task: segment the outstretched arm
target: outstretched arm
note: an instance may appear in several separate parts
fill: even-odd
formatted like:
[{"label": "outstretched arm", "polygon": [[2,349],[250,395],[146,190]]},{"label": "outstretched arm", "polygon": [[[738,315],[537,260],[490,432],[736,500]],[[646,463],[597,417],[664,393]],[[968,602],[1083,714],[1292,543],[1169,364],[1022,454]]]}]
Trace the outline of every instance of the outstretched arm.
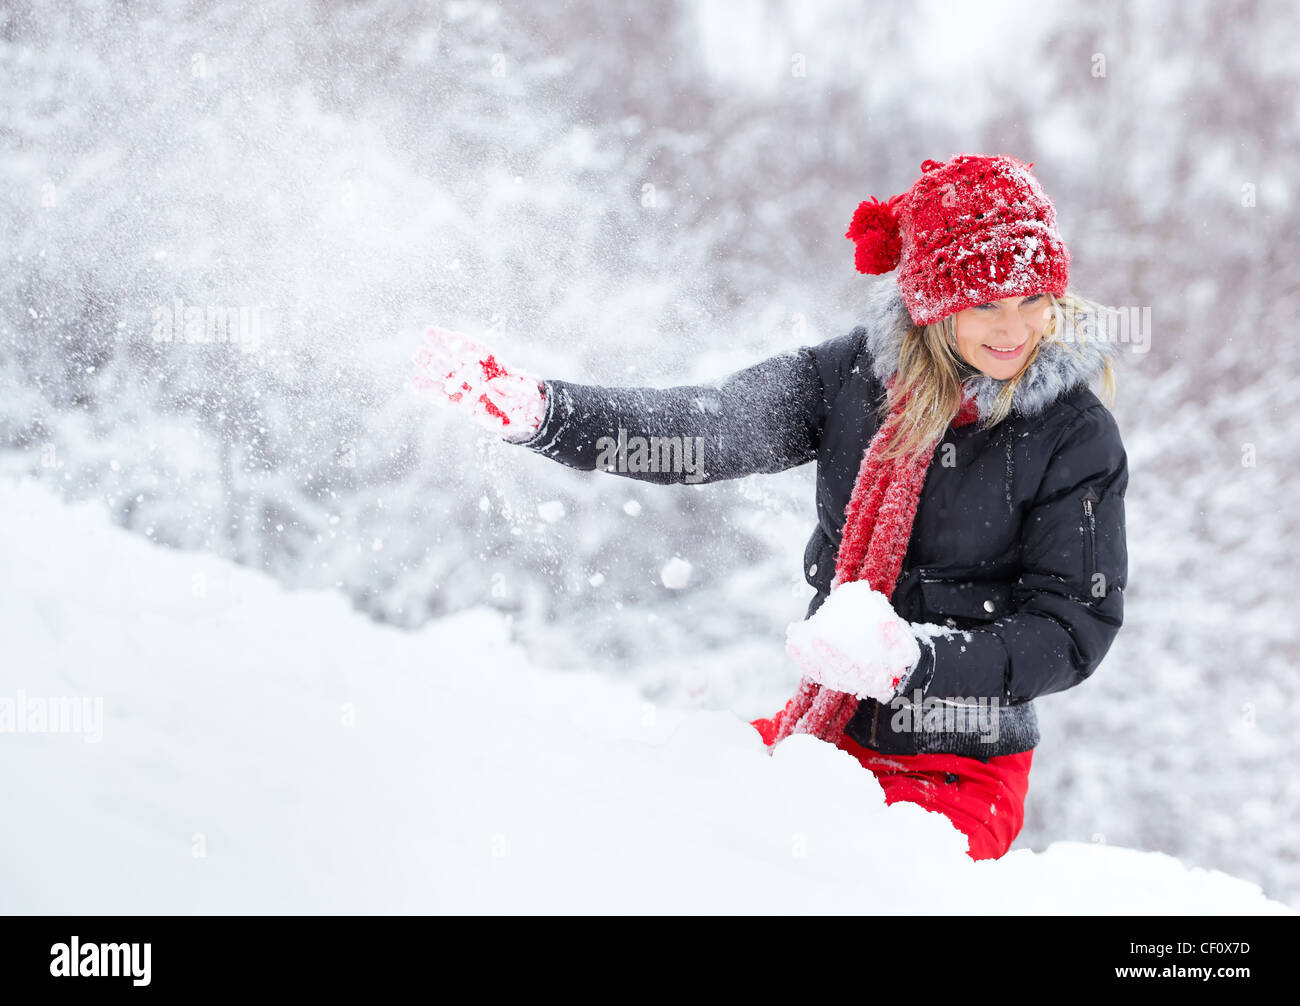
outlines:
[{"label": "outstretched arm", "polygon": [[823,342],[783,352],[712,382],[663,388],[598,386],[537,377],[508,369],[486,347],[457,333],[431,328],[430,345],[416,355],[423,372],[415,384],[441,405],[450,405],[504,438],[579,470],[599,470],[660,484],[709,482],[783,470],[815,460],[827,412],[862,345],[862,329]]},{"label": "outstretched arm", "polygon": [[553,379],[545,380],[546,411],[538,431],[521,445],[578,470],[599,470],[660,484],[713,482],[758,473],[773,473],[815,460],[828,410],[861,343],[856,331],[824,342],[783,352],[709,383],[664,388],[595,386]]}]

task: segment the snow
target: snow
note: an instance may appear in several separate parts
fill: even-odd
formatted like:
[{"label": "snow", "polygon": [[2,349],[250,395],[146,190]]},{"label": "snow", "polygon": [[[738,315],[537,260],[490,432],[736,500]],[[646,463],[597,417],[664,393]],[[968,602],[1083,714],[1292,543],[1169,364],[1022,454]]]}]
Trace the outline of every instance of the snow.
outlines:
[{"label": "snow", "polygon": [[692,571],[692,566],[688,561],[679,557],[673,557],[663,567],[661,571],[661,580],[664,586],[670,589],[679,590],[687,587]]},{"label": "snow", "polygon": [[538,514],[541,519],[549,523],[554,523],[564,517],[566,511],[562,502],[557,500],[550,500],[538,504],[537,509]]},{"label": "snow", "polygon": [[936,623],[915,622],[909,624],[912,632],[915,637],[928,643],[936,636],[949,637],[955,635],[960,635],[968,642],[972,639],[969,630],[962,630]]},{"label": "snow", "polygon": [[0,787],[5,794],[0,910],[8,913],[445,912],[1293,913],[1251,884],[1161,855],[1075,841],[1013,851],[1000,861],[975,863],[964,856],[965,839],[941,817],[910,804],[885,805],[879,785],[848,754],[805,734],[789,738],[769,756],[753,728],[731,711],[658,708],[628,682],[534,666],[511,640],[506,617],[487,609],[468,609],[411,632],[371,622],[329,590],[288,591],[269,577],[204,554],[163,548],[113,526],[98,503],[65,504],[36,482],[8,479],[0,486],[0,578],[8,587],[0,621],[7,643],[0,698],[102,700],[99,731],[0,732]]},{"label": "snow", "polygon": [[786,638],[786,650],[804,672],[825,686],[863,698],[873,698],[887,703],[894,695],[894,683],[920,659],[920,650],[916,637],[909,631],[907,623],[899,619],[888,599],[865,581],[858,580],[836,586],[811,618],[788,624]]}]

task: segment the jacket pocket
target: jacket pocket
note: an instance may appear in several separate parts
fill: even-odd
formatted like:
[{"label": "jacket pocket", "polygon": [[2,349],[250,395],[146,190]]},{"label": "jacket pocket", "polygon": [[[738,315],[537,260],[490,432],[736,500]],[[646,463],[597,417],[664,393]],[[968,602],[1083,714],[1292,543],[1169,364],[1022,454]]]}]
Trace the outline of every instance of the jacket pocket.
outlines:
[{"label": "jacket pocket", "polygon": [[805,549],[803,560],[803,569],[806,581],[819,591],[827,592],[834,574],[835,552],[824,531],[818,526],[811,535]]},{"label": "jacket pocket", "polygon": [[1094,577],[1097,569],[1096,556],[1096,506],[1100,501],[1100,497],[1090,485],[1086,490],[1082,501],[1083,517],[1081,532],[1083,536],[1084,584],[1085,590],[1091,595],[1094,589]]},{"label": "jacket pocket", "polygon": [[1126,543],[1124,498],[1121,493],[1106,492],[1099,495],[1092,487],[1087,487],[1081,502],[1082,563],[1084,596],[1091,601],[1105,600],[1114,589],[1124,589],[1127,577],[1127,548]]},{"label": "jacket pocket", "polygon": [[919,580],[926,611],[939,617],[951,626],[959,626],[960,622],[989,623],[1011,611],[1013,585],[1005,581],[982,579],[965,579],[943,578],[922,573]]}]

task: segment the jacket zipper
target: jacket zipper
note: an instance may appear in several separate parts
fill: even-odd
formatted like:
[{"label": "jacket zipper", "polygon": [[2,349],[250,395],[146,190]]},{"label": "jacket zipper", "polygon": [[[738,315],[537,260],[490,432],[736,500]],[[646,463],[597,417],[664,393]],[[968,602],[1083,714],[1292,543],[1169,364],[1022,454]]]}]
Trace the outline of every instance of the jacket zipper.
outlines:
[{"label": "jacket zipper", "polygon": [[1094,510],[1094,503],[1099,502],[1099,497],[1090,485],[1086,491],[1083,501],[1083,508],[1085,516],[1086,559],[1085,582],[1086,589],[1091,593],[1093,577],[1095,573],[1095,548],[1096,522]]}]

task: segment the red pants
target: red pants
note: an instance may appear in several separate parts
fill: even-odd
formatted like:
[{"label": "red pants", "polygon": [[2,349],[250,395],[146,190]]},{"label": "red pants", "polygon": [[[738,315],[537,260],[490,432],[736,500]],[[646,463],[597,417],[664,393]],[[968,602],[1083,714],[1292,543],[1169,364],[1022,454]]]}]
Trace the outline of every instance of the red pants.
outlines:
[{"label": "red pants", "polygon": [[[1033,751],[994,757],[985,762],[970,757],[948,754],[885,755],[860,745],[846,735],[836,745],[854,756],[875,775],[883,789],[887,805],[904,800],[945,815],[969,840],[968,854],[973,860],[996,859],[1005,854],[1024,825],[1024,806]],[[769,743],[768,719],[752,723]]]}]

